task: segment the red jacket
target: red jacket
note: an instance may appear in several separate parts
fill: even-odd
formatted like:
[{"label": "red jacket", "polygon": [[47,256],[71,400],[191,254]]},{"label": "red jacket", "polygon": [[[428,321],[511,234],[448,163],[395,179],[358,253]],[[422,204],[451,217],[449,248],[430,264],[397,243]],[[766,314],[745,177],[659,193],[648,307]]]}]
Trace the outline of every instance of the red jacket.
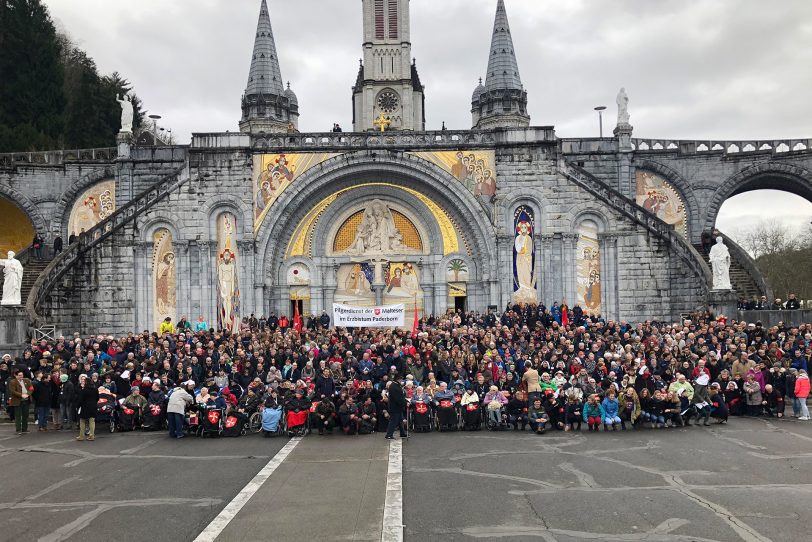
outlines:
[{"label": "red jacket", "polygon": [[803,377],[799,376],[796,381],[794,391],[796,398],[806,399],[810,393],[810,381],[808,377]]}]

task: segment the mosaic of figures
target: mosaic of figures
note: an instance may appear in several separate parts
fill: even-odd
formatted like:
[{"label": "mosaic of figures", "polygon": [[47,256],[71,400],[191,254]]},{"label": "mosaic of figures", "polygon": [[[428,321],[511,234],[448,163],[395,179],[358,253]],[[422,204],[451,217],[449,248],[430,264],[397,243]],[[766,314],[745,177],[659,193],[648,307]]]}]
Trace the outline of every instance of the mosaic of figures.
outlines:
[{"label": "mosaic of figures", "polygon": [[486,203],[491,203],[497,192],[497,183],[495,165],[495,151],[490,150],[478,151],[449,151],[415,152],[414,155],[427,160],[433,163],[452,175],[480,200]]},{"label": "mosaic of figures", "polygon": [[601,262],[600,245],[598,237],[598,224],[591,220],[584,220],[580,225],[577,233],[579,235],[576,247],[577,252],[576,261],[577,274],[576,276],[578,301],[586,314],[600,315],[602,311],[601,300]]},{"label": "mosaic of figures", "polygon": [[239,277],[238,273],[240,257],[237,250],[237,226],[235,216],[229,212],[222,212],[217,219],[217,252],[216,257],[217,281],[217,319],[218,327],[230,331],[238,330],[240,318],[240,300]]},{"label": "mosaic of figures", "polygon": [[335,153],[301,153],[299,154],[267,154],[254,156],[253,178],[255,229],[257,231],[259,227],[273,204],[289,185],[311,168],[330,158],[339,155]]},{"label": "mosaic of figures", "polygon": [[[383,273],[382,298],[384,304],[398,304],[402,303],[409,307],[413,308],[416,301],[419,310],[423,309],[423,292],[420,285],[419,273],[415,265],[409,262],[386,262],[383,266]],[[357,263],[341,265],[337,272],[337,289],[335,295],[336,302],[357,306],[374,306],[376,300],[373,285],[375,279],[374,274],[374,267],[370,262]]]},{"label": "mosaic of figures", "polygon": [[534,238],[535,234],[535,219],[533,210],[525,206],[519,206],[514,213],[514,229],[515,235],[513,255],[513,303],[519,303],[536,304],[538,299],[536,283],[535,265],[536,259]]},{"label": "mosaic of figures", "polygon": [[70,235],[76,235],[88,230],[112,214],[115,210],[115,180],[105,180],[86,190],[76,201],[71,212],[68,224],[68,231]]},{"label": "mosaic of figures", "polygon": [[676,230],[687,238],[688,232],[688,222],[685,202],[673,185],[655,173],[637,170],[636,175],[636,202],[665,222],[674,226]]},{"label": "mosaic of figures", "polygon": [[153,321],[154,329],[159,329],[161,323],[168,317],[174,322],[176,321],[177,293],[177,285],[176,260],[173,248],[173,238],[171,232],[164,228],[157,229],[153,236],[152,270],[153,276]]}]

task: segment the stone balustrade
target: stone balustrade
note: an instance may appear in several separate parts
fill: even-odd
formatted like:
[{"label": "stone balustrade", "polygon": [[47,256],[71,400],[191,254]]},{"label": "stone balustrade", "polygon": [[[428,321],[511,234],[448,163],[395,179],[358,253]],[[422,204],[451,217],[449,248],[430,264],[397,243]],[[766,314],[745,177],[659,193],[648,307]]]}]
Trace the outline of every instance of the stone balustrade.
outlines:
[{"label": "stone balustrade", "polygon": [[758,140],[725,141],[652,139],[632,138],[632,147],[638,152],[665,153],[674,153],[686,155],[699,154],[703,153],[728,155],[737,154],[766,153],[772,154],[795,153],[807,153],[812,152],[812,138],[804,139]]},{"label": "stone balustrade", "polygon": [[0,153],[0,168],[11,168],[20,165],[61,165],[66,162],[110,162],[116,159],[117,155],[117,151],[116,147],[108,147],[106,148],[67,150],[60,150],[33,152]]},{"label": "stone balustrade", "polygon": [[360,133],[346,132],[261,134],[251,135],[236,133],[211,133],[193,134],[191,148],[233,148],[250,147],[256,150],[315,151],[334,151],[342,149],[409,148],[435,148],[439,149],[476,148],[485,148],[503,145],[535,144],[556,141],[555,132],[552,127],[533,127],[522,129],[510,129],[491,131],[451,130],[420,132],[366,132]]}]

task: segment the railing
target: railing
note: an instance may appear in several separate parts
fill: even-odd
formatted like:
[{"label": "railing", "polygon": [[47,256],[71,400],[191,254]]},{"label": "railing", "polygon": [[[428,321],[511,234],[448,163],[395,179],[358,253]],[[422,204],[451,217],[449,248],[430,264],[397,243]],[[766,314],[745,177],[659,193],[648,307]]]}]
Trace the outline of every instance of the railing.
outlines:
[{"label": "railing", "polygon": [[454,131],[450,130],[421,132],[400,131],[384,132],[364,132],[288,133],[251,135],[227,133],[193,134],[191,148],[242,147],[249,142],[251,149],[269,149],[311,151],[328,151],[342,148],[361,149],[394,148],[432,148],[445,149],[492,147],[502,144],[509,145],[517,145],[556,141],[555,132],[552,127],[532,127],[528,128],[486,131],[466,130]]},{"label": "railing", "polygon": [[44,151],[34,152],[26,152],[4,153],[0,154],[0,168],[7,167],[13,167],[19,165],[60,165],[66,162],[81,161],[93,161],[108,162],[117,159],[117,147],[109,147],[107,148]]},{"label": "railing", "polygon": [[60,279],[89,251],[99,245],[108,238],[177,189],[184,185],[189,179],[188,164],[156,183],[82,235],[64,251],[54,258],[36,280],[26,301],[26,311],[31,322],[35,327],[43,325],[38,313],[43,301],[49,296]]},{"label": "railing", "polygon": [[770,299],[774,299],[772,290],[767,283],[762,273],[758,268],[756,263],[746,250],[744,249],[729,237],[723,233],[716,230],[719,235],[723,237],[724,241],[732,255],[736,259],[755,282],[762,295],[766,295]]},{"label": "railing", "polygon": [[652,139],[632,138],[632,147],[639,152],[691,154],[716,153],[724,155],[758,153],[780,154],[794,152],[812,152],[812,139],[751,140],[729,141]]},{"label": "railing", "polygon": [[607,185],[602,181],[581,168],[566,162],[564,169],[565,175],[577,184],[593,194],[598,200],[608,204],[616,210],[644,227],[651,233],[667,241],[695,274],[704,278],[702,282],[703,292],[707,292],[712,280],[712,273],[709,266],[694,247],[680,234],[671,226],[619,192]]}]

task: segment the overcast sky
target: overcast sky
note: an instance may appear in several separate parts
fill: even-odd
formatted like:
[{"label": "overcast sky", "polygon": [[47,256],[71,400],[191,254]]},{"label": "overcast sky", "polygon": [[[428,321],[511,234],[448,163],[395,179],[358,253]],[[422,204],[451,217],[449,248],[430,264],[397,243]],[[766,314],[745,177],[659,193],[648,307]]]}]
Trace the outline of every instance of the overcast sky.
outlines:
[{"label": "overcast sky", "polygon": [[[593,107],[609,105],[605,130],[613,128],[617,89],[626,86],[635,136],[685,139],[804,138],[812,136],[812,0],[691,0],[505,0],[522,80],[529,93],[529,111],[534,125],[554,125],[560,137],[596,136],[599,128]],[[103,73],[118,71],[130,80],[149,111],[163,116],[162,124],[185,143],[192,132],[235,131],[240,117],[240,99],[246,85],[260,0],[44,0],[57,23],[95,60]],[[352,118],[350,99],[361,53],[361,0],[268,0],[282,73],[299,97],[301,131],[328,131],[334,121],[349,130]],[[480,76],[485,76],[496,0],[412,0],[412,51],[426,89],[427,129],[438,129],[444,120],[449,129],[471,128],[470,98]],[[788,224],[799,226],[812,220],[812,204],[794,196],[771,191],[741,195],[725,204],[718,227],[729,232],[765,215],[765,209],[777,209]]]}]

